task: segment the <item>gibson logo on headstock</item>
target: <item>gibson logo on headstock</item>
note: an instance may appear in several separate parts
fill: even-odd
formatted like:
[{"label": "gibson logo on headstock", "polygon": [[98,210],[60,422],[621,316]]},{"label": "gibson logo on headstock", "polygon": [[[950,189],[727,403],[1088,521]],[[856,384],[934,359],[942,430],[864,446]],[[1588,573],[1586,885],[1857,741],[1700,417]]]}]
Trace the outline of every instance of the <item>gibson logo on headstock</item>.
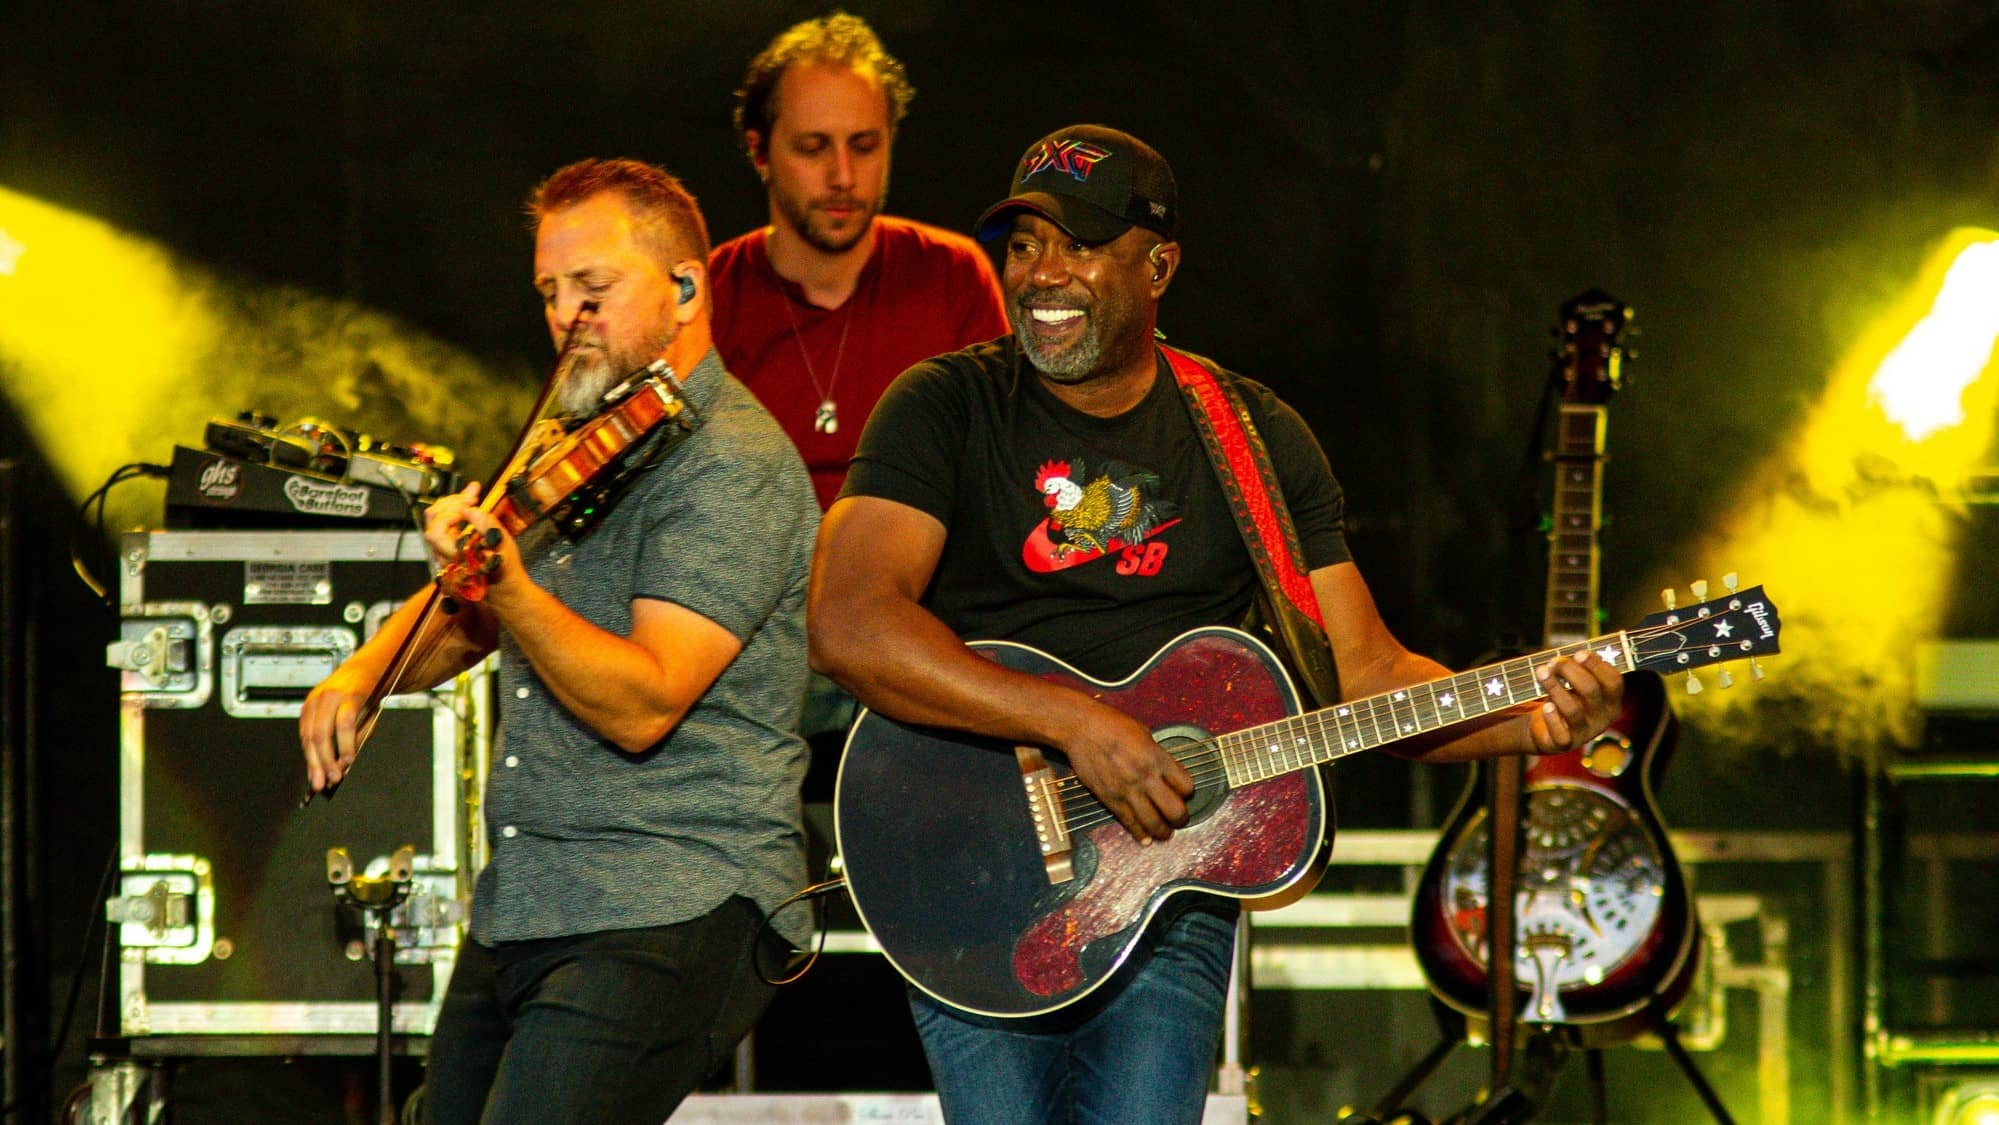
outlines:
[{"label": "gibson logo on headstock", "polygon": [[226,503],[234,500],[241,492],[242,484],[241,465],[229,460],[218,459],[211,462],[202,469],[198,482],[198,490],[205,499]]},{"label": "gibson logo on headstock", "polygon": [[1764,639],[1769,639],[1775,636],[1775,631],[1768,618],[1769,611],[1766,603],[1759,601],[1747,604],[1742,608],[1756,620],[1760,635]]}]

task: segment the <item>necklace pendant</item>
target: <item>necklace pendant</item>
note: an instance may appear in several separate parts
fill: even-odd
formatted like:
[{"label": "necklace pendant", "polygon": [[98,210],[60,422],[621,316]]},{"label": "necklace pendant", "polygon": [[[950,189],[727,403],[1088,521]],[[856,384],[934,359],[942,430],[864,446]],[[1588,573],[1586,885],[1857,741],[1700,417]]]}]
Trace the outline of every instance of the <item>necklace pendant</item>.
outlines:
[{"label": "necklace pendant", "polygon": [[835,434],[838,429],[837,409],[834,402],[830,398],[821,402],[815,412],[813,427],[816,432],[829,435]]}]

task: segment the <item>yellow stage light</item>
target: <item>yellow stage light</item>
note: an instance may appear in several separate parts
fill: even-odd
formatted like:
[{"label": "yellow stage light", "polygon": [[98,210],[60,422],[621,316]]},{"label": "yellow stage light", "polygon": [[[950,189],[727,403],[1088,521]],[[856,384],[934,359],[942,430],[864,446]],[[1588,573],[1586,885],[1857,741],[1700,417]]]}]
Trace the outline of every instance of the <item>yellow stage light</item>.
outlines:
[{"label": "yellow stage light", "polygon": [[14,274],[20,257],[25,250],[25,246],[18,242],[4,229],[0,229],[0,276],[10,276]]},{"label": "yellow stage light", "polygon": [[1999,1125],[1999,1084],[1987,1081],[1957,1086],[1948,1091],[1938,1104],[1932,1119],[1933,1125]]},{"label": "yellow stage light", "polygon": [[1707,737],[1724,746],[1789,745],[1798,738],[1855,752],[1913,736],[1916,718],[1912,653],[1934,635],[1957,581],[1955,546],[1965,516],[1957,494],[1970,474],[1990,456],[1999,379],[1992,377],[1994,340],[1999,337],[1999,233],[1963,228],[1939,243],[1920,276],[1850,344],[1801,428],[1752,472],[1734,503],[1697,547],[1691,574],[1655,573],[1661,586],[1730,571],[1766,585],[1784,620],[1783,656],[1770,663],[1775,673],[1755,691],[1703,692],[1680,709]]},{"label": "yellow stage light", "polygon": [[[174,444],[201,445],[207,420],[254,408],[286,422],[314,416],[394,442],[428,442],[454,448],[462,471],[477,477],[495,468],[530,405],[540,378],[528,369],[496,374],[471,356],[372,309],[290,288],[240,284],[106,223],[0,187],[0,390],[74,498],[80,499],[124,463],[170,461]],[[158,491],[128,490],[112,496],[108,512],[114,525],[159,524]]]},{"label": "yellow stage light", "polygon": [[1882,361],[1869,385],[1869,398],[1913,441],[1921,441],[1943,428],[1965,422],[1963,395],[1991,362],[1995,340],[1999,340],[1999,241],[1974,241],[1955,253],[1929,311]]}]

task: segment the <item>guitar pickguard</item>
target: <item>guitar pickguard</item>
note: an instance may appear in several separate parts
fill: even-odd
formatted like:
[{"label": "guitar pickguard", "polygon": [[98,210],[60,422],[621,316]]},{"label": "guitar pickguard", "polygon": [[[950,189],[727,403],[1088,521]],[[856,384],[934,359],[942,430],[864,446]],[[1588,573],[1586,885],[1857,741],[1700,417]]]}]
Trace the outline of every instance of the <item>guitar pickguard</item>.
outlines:
[{"label": "guitar pickguard", "polygon": [[[1216,763],[1196,771],[1212,795],[1206,815],[1164,840],[1142,848],[1115,820],[1102,819],[1074,833],[1073,878],[1054,884],[1041,856],[1012,746],[901,724],[866,711],[850,736],[836,795],[836,822],[855,906],[899,972],[924,991],[968,1012],[1020,1017],[1052,1011],[1090,994],[1124,963],[1151,914],[1174,892],[1201,889],[1257,903],[1303,895],[1322,869],[1331,816],[1317,772],[1306,769],[1229,789]],[[1208,629],[1185,634],[1124,682],[1102,684],[1029,647],[987,643],[973,647],[1002,664],[1089,692],[1165,736],[1163,743],[1198,743],[1207,732],[1234,731],[1281,719],[1299,710],[1295,691],[1269,649],[1231,629]],[[1068,763],[1051,752],[1047,764],[1074,786]]]},{"label": "guitar pickguard", "polygon": [[1047,912],[1024,933],[1015,947],[1012,971],[1021,985],[1036,996],[1055,997],[1084,983],[1084,955],[1096,942],[1135,929],[1168,890],[1194,886],[1236,892],[1277,885],[1290,876],[1305,845],[1313,803],[1304,774],[1292,774],[1231,791],[1207,820],[1176,832],[1171,840],[1141,847],[1118,823],[1101,826],[1088,835],[1100,871],[1108,869],[1114,876],[1090,879],[1079,892]]}]

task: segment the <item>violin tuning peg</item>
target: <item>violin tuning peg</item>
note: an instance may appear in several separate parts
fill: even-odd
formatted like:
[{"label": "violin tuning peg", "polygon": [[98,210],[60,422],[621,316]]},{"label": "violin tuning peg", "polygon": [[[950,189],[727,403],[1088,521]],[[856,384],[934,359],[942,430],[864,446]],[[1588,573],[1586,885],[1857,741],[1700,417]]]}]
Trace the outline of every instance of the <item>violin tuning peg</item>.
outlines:
[{"label": "violin tuning peg", "polygon": [[1721,688],[1727,689],[1733,686],[1734,681],[1732,676],[1725,667],[1718,670],[1718,683]]},{"label": "violin tuning peg", "polygon": [[1707,600],[1708,582],[1702,578],[1690,582],[1690,590],[1697,602]]},{"label": "violin tuning peg", "polygon": [[1690,671],[1686,674],[1687,678],[1686,683],[1686,694],[1691,695],[1698,694],[1704,690],[1702,683],[1695,674]]},{"label": "violin tuning peg", "polygon": [[1677,600],[1675,590],[1669,587],[1661,590],[1661,599],[1667,609],[1672,610],[1677,608],[1676,602]]}]

